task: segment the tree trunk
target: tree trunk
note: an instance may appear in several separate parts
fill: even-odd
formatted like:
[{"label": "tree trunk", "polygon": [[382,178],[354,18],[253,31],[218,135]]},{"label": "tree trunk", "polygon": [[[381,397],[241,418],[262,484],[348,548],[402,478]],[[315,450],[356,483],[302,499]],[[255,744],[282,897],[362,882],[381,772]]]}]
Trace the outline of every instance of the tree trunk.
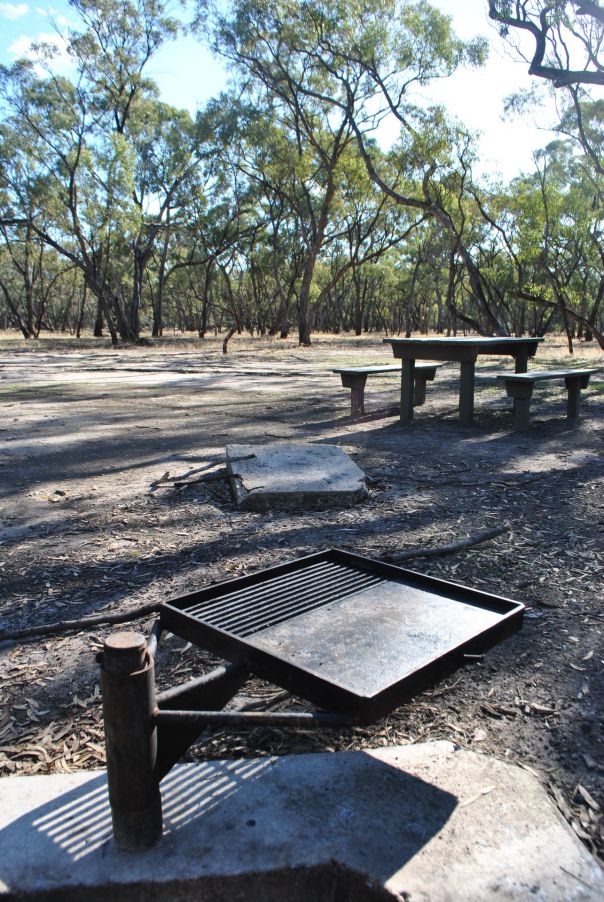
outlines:
[{"label": "tree trunk", "polygon": [[311,334],[313,323],[313,313],[310,302],[310,294],[316,261],[323,242],[327,225],[330,206],[335,192],[335,184],[332,171],[328,176],[328,182],[322,203],[315,236],[309,251],[303,274],[299,300],[299,345],[306,346],[311,346]]},{"label": "tree trunk", "polygon": [[214,261],[212,261],[206,266],[204,282],[204,289],[202,299],[201,321],[199,327],[199,337],[204,338],[207,332],[208,324],[208,318],[210,301],[209,296],[214,273]]},{"label": "tree trunk", "polygon": [[[84,283],[83,287],[81,304],[80,304],[76,329],[76,337],[79,339],[81,336],[81,331],[82,331],[87,295],[87,287],[85,283]],[[102,331],[102,323],[101,325],[101,333]]]},{"label": "tree trunk", "polygon": [[134,265],[132,297],[128,320],[128,330],[127,335],[122,335],[123,339],[135,342],[139,340],[140,336],[140,311],[142,296],[142,284],[145,266],[142,256],[138,248],[134,247]]},{"label": "tree trunk", "polygon": [[222,348],[222,352],[225,356],[228,352],[228,343],[232,337],[237,331],[237,326],[232,326],[228,331],[223,341]]},{"label": "tree trunk", "polygon": [[[101,338],[103,337],[103,329],[104,323],[103,308],[101,303],[99,299],[97,299],[96,313],[93,332],[94,337]],[[86,282],[84,286],[84,291],[86,291]]]},{"label": "tree trunk", "polygon": [[155,303],[153,306],[153,320],[152,337],[161,337],[163,333],[163,299],[166,271],[166,265],[169,241],[170,239],[170,212],[168,208],[167,214],[165,235],[160,257],[160,263],[157,284],[157,293]]}]

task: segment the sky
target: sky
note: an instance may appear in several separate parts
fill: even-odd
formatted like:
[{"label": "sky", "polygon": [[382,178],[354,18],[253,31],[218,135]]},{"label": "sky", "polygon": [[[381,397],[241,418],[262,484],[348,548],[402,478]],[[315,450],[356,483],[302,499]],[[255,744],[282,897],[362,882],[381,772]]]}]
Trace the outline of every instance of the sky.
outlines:
[{"label": "sky", "polygon": [[[432,0],[432,4],[452,17],[455,30],[459,37],[467,39],[480,35],[488,38],[490,50],[487,65],[480,70],[462,69],[449,79],[443,79],[422,92],[427,103],[442,103],[469,128],[482,134],[479,145],[481,162],[479,168],[481,174],[501,175],[505,180],[532,169],[532,154],[555,137],[547,128],[557,118],[551,101],[520,118],[504,119],[504,103],[506,95],[523,88],[530,88],[536,80],[528,75],[528,65],[512,58],[487,16],[487,0]],[[161,49],[146,72],[158,83],[163,100],[175,106],[188,109],[192,114],[208,100],[226,86],[226,74],[220,65],[199,42],[189,36],[183,36]],[[68,4],[62,0],[50,6],[0,0],[0,63],[9,64],[28,54],[33,41],[57,41],[52,23],[63,29],[74,19]],[[69,70],[69,60],[65,57],[58,60],[66,75]]]}]

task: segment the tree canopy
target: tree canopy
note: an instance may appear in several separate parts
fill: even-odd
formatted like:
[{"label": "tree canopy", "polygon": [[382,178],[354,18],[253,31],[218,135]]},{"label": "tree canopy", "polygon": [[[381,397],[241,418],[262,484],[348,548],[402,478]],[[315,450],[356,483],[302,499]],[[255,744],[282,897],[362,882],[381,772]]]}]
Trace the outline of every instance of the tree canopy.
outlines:
[{"label": "tree canopy", "polygon": [[[65,35],[72,65],[67,76],[55,72],[51,48],[39,47],[39,61],[24,60],[0,69],[0,324],[33,338],[45,329],[109,331],[113,341],[137,341],[146,329],[160,337],[166,324],[204,336],[210,330],[246,330],[285,336],[295,327],[301,344],[310,344],[315,329],[394,332],[470,329],[489,335],[564,329],[568,337],[601,338],[604,259],[602,240],[602,102],[588,90],[601,82],[569,75],[600,73],[601,7],[588,3],[490,2],[488,7],[508,38],[519,27],[546,42],[536,66],[560,69],[565,98],[556,127],[560,138],[536,156],[533,170],[504,185],[476,177],[477,139],[441,106],[422,103],[421,88],[451,76],[460,65],[481,67],[488,50],[484,39],[460,41],[448,17],[428,3],[399,1],[235,0],[228,4],[199,3],[196,28],[230,68],[229,88],[192,116],[163,102],[147,68],[155,53],[180,30],[163,0],[71,0],[80,24]],[[572,62],[570,47],[583,53],[581,66]]]}]

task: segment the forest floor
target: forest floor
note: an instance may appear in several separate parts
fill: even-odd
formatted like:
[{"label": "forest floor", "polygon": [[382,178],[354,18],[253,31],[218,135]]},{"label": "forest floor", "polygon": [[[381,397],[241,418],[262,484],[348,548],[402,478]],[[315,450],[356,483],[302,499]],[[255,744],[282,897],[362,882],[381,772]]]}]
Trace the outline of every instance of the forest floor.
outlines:
[{"label": "forest floor", "polygon": [[[0,603],[1,631],[134,608],[326,548],[339,547],[371,557],[420,546],[444,545],[506,522],[511,527],[495,539],[450,556],[411,561],[407,567],[524,602],[527,608],[523,630],[450,678],[372,726],[341,731],[299,732],[259,728],[249,733],[207,732],[188,758],[235,757],[369,747],[442,739],[528,767],[540,777],[574,830],[596,855],[604,851],[604,709],[602,580],[604,364],[599,348],[581,344],[571,359],[562,341],[548,339],[537,355],[538,364],[600,366],[584,396],[581,424],[570,429],[564,419],[564,384],[537,388],[529,434],[512,433],[510,403],[501,387],[478,377],[475,424],[462,427],[456,416],[458,366],[448,363],[427,386],[427,400],[404,429],[397,422],[397,378],[381,377],[367,381],[366,417],[354,423],[349,416],[349,393],[330,369],[341,364],[392,362],[379,337],[318,336],[310,349],[289,341],[235,337],[223,357],[220,337],[203,340],[164,339],[148,347],[111,349],[105,342],[45,339],[28,343],[0,334]],[[65,772],[104,765],[98,665],[94,656],[111,627],[100,627],[72,634],[0,643],[0,775]],[[226,443],[325,442],[342,446],[367,474],[371,497],[363,504],[347,509],[262,513],[238,511],[223,473]],[[156,664],[159,688],[182,682],[216,665],[211,655],[171,636],[161,642]],[[239,703],[254,699],[276,710],[305,707],[299,700],[285,699],[278,688],[255,680],[244,687]],[[479,372],[510,367],[510,360],[479,358]],[[185,476],[202,480],[177,488],[169,479]],[[135,625],[147,632],[151,619]]]}]

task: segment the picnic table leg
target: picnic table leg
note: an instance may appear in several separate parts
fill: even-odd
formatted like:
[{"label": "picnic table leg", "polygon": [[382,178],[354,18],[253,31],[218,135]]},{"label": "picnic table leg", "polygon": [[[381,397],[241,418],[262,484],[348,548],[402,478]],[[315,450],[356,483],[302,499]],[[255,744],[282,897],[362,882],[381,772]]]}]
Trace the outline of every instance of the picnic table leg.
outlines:
[{"label": "picnic table leg", "polygon": [[513,415],[514,429],[518,431],[528,431],[529,427],[529,421],[530,397],[524,398],[515,397],[513,400]]},{"label": "picnic table leg", "polygon": [[471,424],[473,420],[474,396],[475,372],[475,361],[465,361],[460,363],[460,378],[459,401],[460,421],[465,424]]},{"label": "picnic table leg", "polygon": [[577,377],[566,377],[565,381],[568,393],[567,402],[567,420],[575,420],[579,418],[580,395],[580,379]]},{"label": "picnic table leg", "polygon": [[415,361],[412,359],[403,359],[401,370],[401,393],[400,416],[400,422],[405,423],[411,421],[413,417],[414,391],[414,383]]}]

